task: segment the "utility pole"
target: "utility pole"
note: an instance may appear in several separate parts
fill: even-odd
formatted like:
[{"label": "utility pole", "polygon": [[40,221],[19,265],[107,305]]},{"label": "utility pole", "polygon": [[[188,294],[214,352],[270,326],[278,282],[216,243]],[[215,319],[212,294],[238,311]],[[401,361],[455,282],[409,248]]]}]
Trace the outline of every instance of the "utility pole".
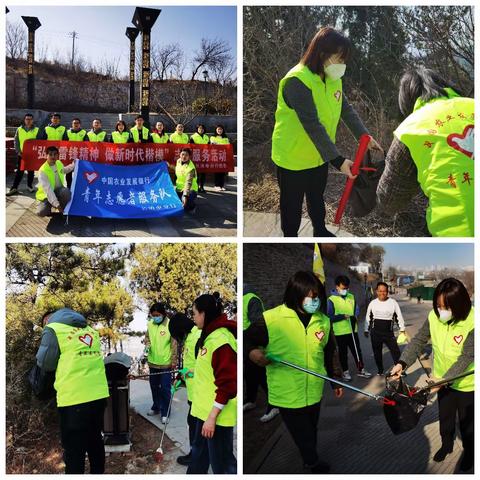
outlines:
[{"label": "utility pole", "polygon": [[78,33],[75,31],[71,32],[69,32],[69,35],[72,39],[72,51],[71,60],[71,64],[72,70],[74,67],[74,63],[75,45],[75,40],[78,36]]}]

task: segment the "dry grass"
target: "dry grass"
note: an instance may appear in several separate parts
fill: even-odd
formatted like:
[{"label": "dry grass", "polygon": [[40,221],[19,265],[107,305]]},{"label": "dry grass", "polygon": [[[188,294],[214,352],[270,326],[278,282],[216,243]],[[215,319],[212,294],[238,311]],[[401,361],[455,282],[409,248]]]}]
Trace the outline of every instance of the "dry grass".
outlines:
[{"label": "dry grass", "polygon": [[[412,199],[405,211],[391,216],[378,215],[375,210],[366,217],[356,218],[349,216],[348,211],[344,214],[341,224],[342,229],[353,235],[361,237],[422,237],[429,236],[425,221],[425,211],[427,204],[427,199],[421,194]],[[276,177],[268,171],[261,174],[246,176],[244,182],[244,211],[279,213],[279,191]],[[328,182],[324,197],[327,211],[326,223],[333,223],[334,217],[345,182],[345,177],[331,167]],[[305,203],[303,209],[303,216],[308,217]],[[264,161],[258,163],[264,165]]]}]

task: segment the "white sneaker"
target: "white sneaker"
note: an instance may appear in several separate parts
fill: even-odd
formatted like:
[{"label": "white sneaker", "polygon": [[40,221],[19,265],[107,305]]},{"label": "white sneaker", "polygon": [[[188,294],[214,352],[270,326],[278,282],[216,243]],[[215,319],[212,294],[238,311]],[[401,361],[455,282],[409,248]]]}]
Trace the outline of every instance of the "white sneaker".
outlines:
[{"label": "white sneaker", "polygon": [[217,186],[215,186],[214,189],[216,191],[221,191],[221,187]]},{"label": "white sneaker", "polygon": [[274,418],[279,414],[279,409],[277,408],[272,408],[270,411],[270,412],[264,414],[259,420],[264,423],[271,421]]},{"label": "white sneaker", "polygon": [[343,379],[348,382],[349,382],[353,379],[352,378],[348,370],[343,372]]},{"label": "white sneaker", "polygon": [[358,376],[365,378],[371,378],[372,376],[373,375],[364,369],[363,369],[357,373],[357,377]]},{"label": "white sneaker", "polygon": [[147,416],[154,416],[159,414],[161,412],[154,410],[149,410],[151,411],[147,412]]},{"label": "white sneaker", "polygon": [[169,421],[168,417],[164,416],[162,416],[161,419],[161,423],[164,424],[168,424],[169,422]]},{"label": "white sneaker", "polygon": [[252,402],[248,402],[243,405],[243,410],[244,412],[255,409],[256,408],[256,404]]}]

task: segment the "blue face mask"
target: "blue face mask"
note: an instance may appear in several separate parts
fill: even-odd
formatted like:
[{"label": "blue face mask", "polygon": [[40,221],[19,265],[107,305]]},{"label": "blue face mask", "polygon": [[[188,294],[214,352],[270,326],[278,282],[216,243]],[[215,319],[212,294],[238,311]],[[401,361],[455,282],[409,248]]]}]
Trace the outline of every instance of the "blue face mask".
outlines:
[{"label": "blue face mask", "polygon": [[311,314],[315,313],[319,308],[321,303],[319,298],[317,297],[313,298],[309,297],[306,297],[303,303],[302,307],[305,312]]},{"label": "blue face mask", "polygon": [[157,325],[162,323],[162,322],[164,318],[163,316],[152,316],[151,318],[153,323]]}]

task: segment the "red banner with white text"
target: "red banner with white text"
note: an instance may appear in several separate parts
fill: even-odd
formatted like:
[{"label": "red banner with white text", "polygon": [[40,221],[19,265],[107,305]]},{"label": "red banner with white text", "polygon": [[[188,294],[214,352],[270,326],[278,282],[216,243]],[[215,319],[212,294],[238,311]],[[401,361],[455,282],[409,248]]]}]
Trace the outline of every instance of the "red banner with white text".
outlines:
[{"label": "red banner with white text", "polygon": [[140,143],[115,144],[103,142],[80,142],[36,140],[26,140],[23,145],[22,170],[38,170],[47,159],[46,150],[48,146],[56,146],[59,150],[59,160],[66,165],[70,164],[73,160],[78,159],[114,165],[136,165],[149,164],[166,161],[174,166],[182,148],[187,147],[192,150],[192,159],[199,173],[234,172],[233,145],[195,145]]}]

